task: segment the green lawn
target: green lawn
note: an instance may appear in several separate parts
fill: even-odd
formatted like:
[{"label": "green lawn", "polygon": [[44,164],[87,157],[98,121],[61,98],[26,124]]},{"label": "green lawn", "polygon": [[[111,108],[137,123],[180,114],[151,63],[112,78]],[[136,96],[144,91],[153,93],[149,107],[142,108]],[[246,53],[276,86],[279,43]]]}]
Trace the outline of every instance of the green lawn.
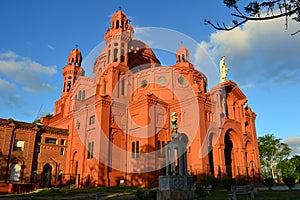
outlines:
[{"label": "green lawn", "polygon": [[[42,200],[48,199],[63,200],[69,199],[80,200],[84,200],[95,199],[97,193],[102,192],[106,194],[111,196],[111,199],[127,199],[138,199],[132,195],[130,196],[124,196],[120,198],[112,197],[118,195],[126,194],[135,194],[138,190],[149,191],[151,189],[143,189],[132,187],[127,187],[123,188],[117,187],[108,187],[100,188],[92,187],[90,188],[66,190],[68,189],[50,189],[38,190],[38,191],[23,195],[0,195],[0,199],[15,200],[23,200],[27,199]],[[300,191],[276,191],[258,191],[255,195],[255,200],[300,200]],[[203,199],[208,200],[226,200],[226,194],[230,192],[224,191],[212,191],[209,196],[201,198],[199,200]],[[238,200],[242,200],[246,199],[246,197],[238,197]]]},{"label": "green lawn", "polygon": [[[255,193],[255,200],[300,200],[300,191],[277,191],[273,190],[271,191],[259,191]],[[226,194],[230,193],[231,192],[223,191],[212,191],[210,195],[207,197],[201,199],[213,200],[217,200],[226,199]],[[241,196],[236,199],[240,200],[244,200],[248,198]]]}]

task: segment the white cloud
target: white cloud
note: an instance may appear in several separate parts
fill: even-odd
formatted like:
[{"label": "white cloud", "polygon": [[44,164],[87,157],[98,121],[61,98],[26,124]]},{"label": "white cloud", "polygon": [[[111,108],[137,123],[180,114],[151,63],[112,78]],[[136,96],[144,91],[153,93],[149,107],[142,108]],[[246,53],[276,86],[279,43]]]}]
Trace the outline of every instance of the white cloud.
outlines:
[{"label": "white cloud", "polygon": [[0,92],[1,90],[10,91],[14,91],[15,87],[15,85],[11,83],[9,83],[9,82],[4,80],[0,78]]},{"label": "white cloud", "polygon": [[267,81],[280,84],[283,83],[294,83],[300,80],[298,74],[300,73],[299,62],[299,53],[300,39],[299,35],[291,36],[290,33],[292,33],[299,28],[298,23],[290,21],[289,29],[285,30],[284,26],[285,22],[282,18],[277,20],[273,20],[261,22],[249,22],[242,26],[228,32],[224,31],[216,32],[210,35],[210,40],[207,42],[203,42],[199,45],[198,50],[195,55],[197,64],[205,63],[203,52],[207,52],[218,66],[219,61],[222,56],[226,56],[226,64],[230,67],[229,78],[240,83],[241,84],[250,86],[251,85]]},{"label": "white cloud", "polygon": [[[57,74],[57,66],[44,66],[41,64],[34,61],[27,57],[22,57],[11,51],[7,51],[0,54],[0,74],[5,76],[12,82],[16,82],[25,85],[24,89],[25,88],[31,88],[31,91],[39,92],[51,89],[47,84],[43,82],[44,76],[49,76]],[[46,85],[48,87],[42,87]]]},{"label": "white cloud", "polygon": [[292,154],[296,154],[300,155],[300,138],[299,136],[297,137],[287,137],[284,142],[284,143],[288,144],[288,145],[292,150]]},{"label": "white cloud", "polygon": [[47,47],[52,50],[54,50],[54,47],[52,45],[48,44]]}]

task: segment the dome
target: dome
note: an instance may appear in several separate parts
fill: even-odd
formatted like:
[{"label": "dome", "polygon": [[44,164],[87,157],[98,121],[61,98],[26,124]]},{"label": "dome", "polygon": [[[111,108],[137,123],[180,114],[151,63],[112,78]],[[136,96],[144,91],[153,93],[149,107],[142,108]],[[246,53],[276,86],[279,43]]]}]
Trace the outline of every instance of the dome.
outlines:
[{"label": "dome", "polygon": [[[134,38],[135,39],[132,39],[129,45],[129,49],[127,53],[128,57],[128,61],[127,65],[128,65],[130,70],[136,67],[138,67],[140,71],[142,67],[147,68],[151,66],[151,64],[156,64],[160,65],[160,62],[151,48],[145,43],[139,40]],[[103,69],[106,65],[108,57],[107,55],[108,49],[107,45],[101,52],[100,54],[96,59],[94,63],[94,68],[93,73],[94,71],[94,77],[98,76],[99,75],[103,72]]]},{"label": "dome", "polygon": [[131,42],[130,47],[129,45],[128,61],[128,65],[130,68],[130,69],[134,68],[138,66],[153,64],[159,64],[160,66],[160,62],[159,60],[156,56],[151,48],[145,43],[139,40],[134,38]]}]

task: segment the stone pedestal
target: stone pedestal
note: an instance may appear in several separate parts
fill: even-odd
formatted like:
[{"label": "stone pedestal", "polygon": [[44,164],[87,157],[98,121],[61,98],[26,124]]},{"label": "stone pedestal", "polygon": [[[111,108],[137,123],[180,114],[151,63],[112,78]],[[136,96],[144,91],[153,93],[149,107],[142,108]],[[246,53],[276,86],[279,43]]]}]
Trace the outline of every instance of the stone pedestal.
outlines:
[{"label": "stone pedestal", "polygon": [[194,198],[194,176],[186,175],[174,175],[172,176],[159,176],[159,189],[157,192],[157,200],[190,200]]},{"label": "stone pedestal", "polygon": [[194,188],[194,176],[186,175],[174,175],[172,176],[159,176],[159,190],[162,191],[186,191],[193,190]]},{"label": "stone pedestal", "polygon": [[176,135],[173,133],[171,142],[167,144],[166,149],[166,165],[167,163],[166,172],[167,176],[159,176],[159,188],[157,192],[157,200],[190,200],[194,198],[194,194],[195,188],[194,183],[195,177],[187,174],[187,166],[186,151],[187,137],[183,134],[176,132]]}]

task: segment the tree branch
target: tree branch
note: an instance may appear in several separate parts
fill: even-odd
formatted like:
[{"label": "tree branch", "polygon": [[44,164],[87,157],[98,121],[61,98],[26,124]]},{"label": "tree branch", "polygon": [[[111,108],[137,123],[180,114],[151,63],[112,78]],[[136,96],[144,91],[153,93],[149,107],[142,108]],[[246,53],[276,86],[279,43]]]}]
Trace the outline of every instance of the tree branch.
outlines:
[{"label": "tree branch", "polygon": [[291,36],[295,35],[299,33],[300,33],[300,30],[297,31],[291,34]]},{"label": "tree branch", "polygon": [[212,26],[214,29],[219,30],[229,31],[234,29],[239,26],[247,22],[249,20],[247,19],[246,19],[242,21],[229,28],[227,28],[224,24],[223,22],[223,25],[224,27],[219,26],[221,25],[216,25],[211,22],[212,21],[206,20],[204,21],[206,25],[208,24]]},{"label": "tree branch", "polygon": [[[237,13],[232,13],[231,15],[238,18],[243,19],[243,21],[237,23],[236,20],[234,24],[234,25],[230,27],[226,27],[224,23],[223,22],[223,26],[220,26],[217,22],[217,24],[212,23],[210,20],[204,20],[205,24],[208,25],[212,26],[214,29],[219,30],[228,31],[232,30],[248,21],[262,21],[280,18],[283,17],[287,17],[292,15],[298,12],[300,12],[300,7],[296,7],[296,8],[287,12],[287,9],[285,9],[286,12],[279,14],[270,16],[260,17],[250,17],[245,15],[239,10],[237,6],[234,6],[234,10],[235,9]],[[300,30],[296,32],[291,35],[294,35],[300,32]]]},{"label": "tree branch", "polygon": [[298,7],[293,10],[291,10],[291,11],[276,15],[263,17],[249,17],[242,14],[238,14],[232,13],[231,15],[239,18],[246,19],[250,21],[262,21],[267,20],[274,19],[286,16],[289,16],[297,12],[298,11],[300,11],[300,7]]}]

